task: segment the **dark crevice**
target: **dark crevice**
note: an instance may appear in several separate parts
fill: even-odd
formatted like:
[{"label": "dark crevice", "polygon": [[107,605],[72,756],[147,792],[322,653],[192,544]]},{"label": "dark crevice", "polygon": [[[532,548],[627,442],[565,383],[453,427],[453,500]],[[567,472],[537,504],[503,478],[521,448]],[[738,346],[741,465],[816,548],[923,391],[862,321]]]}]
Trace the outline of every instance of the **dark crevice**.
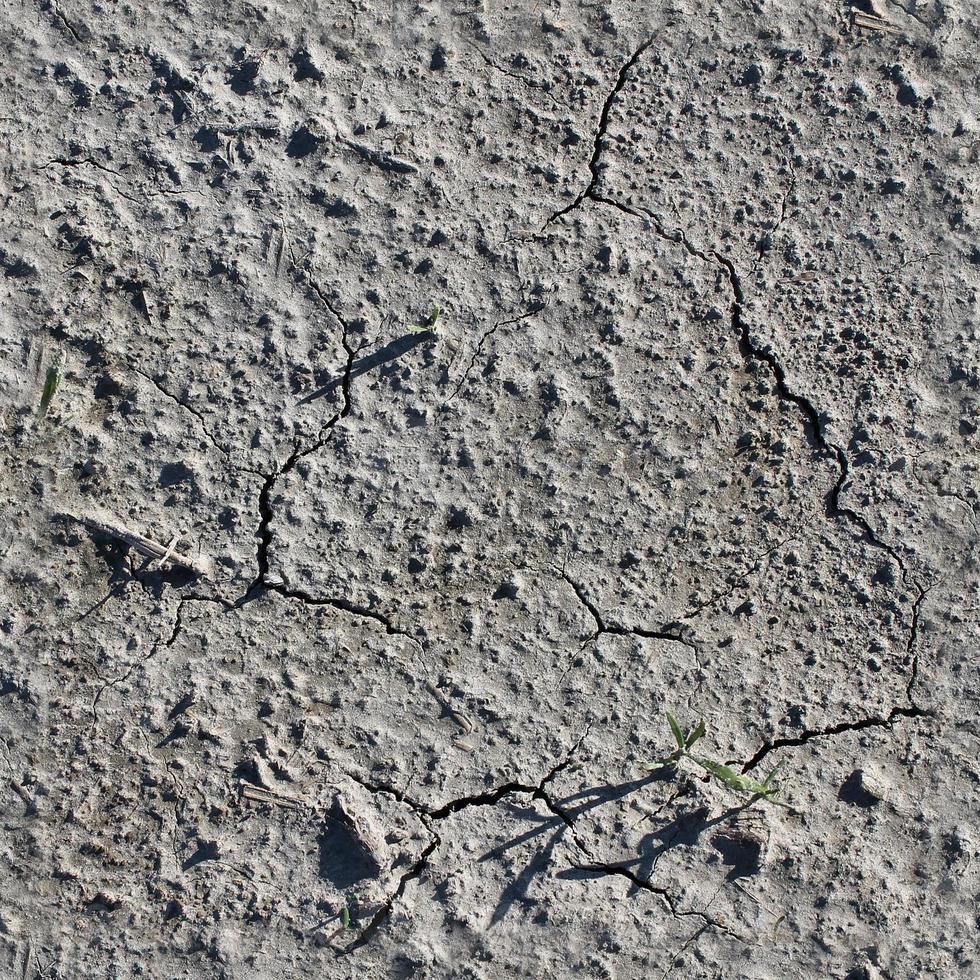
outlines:
[{"label": "dark crevice", "polygon": [[455,798],[435,808],[430,807],[389,784],[378,784],[348,771],[347,776],[372,793],[385,793],[408,806],[419,815],[435,821],[443,820],[452,814],[474,806],[494,806],[507,796],[515,794],[526,794],[535,799],[547,799],[544,795],[547,786],[570,765],[591,729],[591,724],[557,764],[551,768],[536,785],[513,780],[482,793]]},{"label": "dark crevice", "polygon": [[351,329],[347,321],[341,314],[330,298],[319,286],[308,272],[307,277],[310,287],[322,304],[331,314],[341,327],[341,342],[347,358],[341,385],[343,402],[338,418],[334,419],[329,425],[333,425],[337,421],[347,417],[352,410],[351,391],[352,376],[351,374],[353,362],[359,350],[352,347],[350,340]]},{"label": "dark crevice", "polygon": [[366,945],[377,932],[390,915],[394,907],[403,895],[410,881],[420,877],[428,866],[431,856],[442,843],[441,836],[427,824],[431,836],[430,840],[417,859],[400,878],[394,891],[378,909],[353,943],[337,952],[338,957],[347,955]]},{"label": "dark crevice", "polygon": [[641,56],[654,41],[652,36],[641,43],[619,70],[616,82],[604,101],[600,114],[593,142],[593,150],[588,165],[590,173],[590,179],[584,190],[580,192],[572,202],[552,214],[545,222],[542,231],[555,221],[577,208],[588,198],[593,196],[600,178],[599,163],[608,126],[611,110],[616,98],[625,85],[629,73]]},{"label": "dark crevice", "polygon": [[329,605],[385,623],[389,632],[393,632],[387,620],[381,616],[335,599],[318,599],[300,590],[292,590],[269,580],[270,552],[273,536],[271,528],[274,517],[272,495],[278,480],[292,471],[300,460],[322,449],[332,439],[334,427],[352,412],[351,379],[353,363],[358,351],[350,345],[348,323],[309,274],[308,281],[311,289],[341,326],[341,341],[346,357],[341,387],[343,400],[341,408],[324,424],[315,440],[306,446],[297,444],[283,464],[264,476],[258,497],[259,523],[256,533],[258,540],[256,558],[257,575],[236,604],[241,605],[267,590],[312,604]]},{"label": "dark crevice", "polygon": [[682,245],[691,255],[722,266],[733,294],[731,322],[739,343],[740,352],[746,362],[753,361],[767,365],[774,379],[779,398],[795,406],[803,417],[804,431],[811,444],[834,460],[838,470],[838,479],[828,493],[826,506],[828,516],[844,519],[859,531],[861,537],[874,547],[887,553],[899,567],[904,584],[910,583],[908,568],[902,555],[880,537],[864,516],[841,502],[843,489],[850,476],[850,462],[844,450],[828,441],[820,414],[809,399],[793,391],[788,385],[784,368],[771,349],[759,345],[753,340],[748,324],[743,315],[744,295],[740,278],[731,260],[715,251],[709,254],[694,246],[682,231],[668,232],[652,212],[639,206],[625,204],[615,199],[592,193],[591,197],[598,204],[609,206],[635,217],[649,219],[658,236],[667,241]]},{"label": "dark crevice", "polygon": [[584,645],[588,645],[601,635],[633,636],[679,643],[695,650],[695,644],[684,636],[685,627],[681,624],[670,624],[662,629],[651,629],[640,627],[628,627],[613,623],[607,623],[599,610],[580,585],[568,575],[566,570],[561,569],[560,573],[565,582],[571,587],[582,605],[586,608],[595,623],[596,629],[586,640]]},{"label": "dark crevice", "polygon": [[82,39],[74,25],[71,22],[61,11],[56,3],[52,2],[46,5],[42,5],[42,9],[50,10],[61,24],[65,30],[72,38],[77,43],[82,43]]},{"label": "dark crevice", "polygon": [[843,518],[859,531],[861,537],[874,547],[887,553],[900,569],[904,584],[909,584],[909,574],[904,558],[896,549],[879,537],[867,519],[861,514],[841,502],[843,489],[850,476],[850,461],[843,449],[828,440],[818,411],[809,399],[793,391],[788,385],[784,368],[772,350],[754,343],[747,322],[743,316],[744,295],[739,277],[731,260],[714,252],[715,260],[725,268],[733,291],[732,324],[737,334],[741,351],[745,360],[753,360],[767,365],[776,383],[777,393],[781,399],[797,407],[803,417],[805,432],[815,446],[835,460],[838,470],[838,478],[827,495],[827,512],[829,516]]},{"label": "dark crevice", "polygon": [[[714,250],[709,254],[692,244],[682,229],[669,232],[658,217],[649,209],[600,194],[597,190],[600,178],[599,163],[613,103],[625,84],[629,72],[652,42],[653,38],[649,38],[637,48],[620,70],[616,83],[604,102],[595,136],[592,156],[589,162],[590,180],[585,188],[572,203],[552,214],[541,230],[578,207],[587,199],[634,217],[648,219],[660,238],[682,246],[693,256],[722,267],[729,281],[733,296],[731,320],[744,359],[766,364],[773,375],[780,398],[797,407],[803,416],[805,432],[813,444],[835,460],[840,475],[827,497],[827,511],[830,516],[843,518],[860,531],[862,537],[875,547],[886,552],[898,565],[904,583],[909,584],[909,574],[905,561],[896,549],[880,538],[865,517],[841,502],[841,494],[849,476],[849,460],[844,450],[828,441],[818,411],[806,397],[795,392],[788,385],[782,364],[771,350],[755,343],[743,314],[744,295],[740,278],[732,261]],[[785,197],[780,223],[785,216]]]},{"label": "dark crevice", "polygon": [[437,808],[431,809],[392,786],[376,784],[348,772],[349,777],[372,793],[385,793],[411,808],[420,818],[431,835],[430,841],[418,858],[400,878],[394,891],[385,901],[352,944],[339,951],[338,956],[346,955],[364,946],[380,928],[404,893],[409,881],[421,876],[429,864],[432,855],[443,841],[432,825],[462,810],[477,806],[494,806],[507,796],[526,793],[533,800],[541,800],[549,810],[571,830],[572,819],[556,806],[546,792],[546,786],[568,767],[590,731],[589,725],[582,735],[558,763],[554,765],[536,785],[512,781],[480,794],[469,795],[452,800]]},{"label": "dark crevice", "polygon": [[[105,173],[126,180],[125,176],[120,172],[100,163],[90,156],[83,158],[55,158],[37,169],[43,170],[53,165],[70,168],[85,165],[91,166]],[[109,183],[118,194],[133,203],[141,205],[145,204],[145,199],[130,194],[111,181]]]},{"label": "dark crevice", "polygon": [[121,172],[116,170],[101,163],[91,157],[80,157],[76,158],[53,158],[37,169],[45,169],[53,165],[65,167],[73,167],[86,165],[94,167],[108,174],[120,177],[124,176]]},{"label": "dark crevice", "polygon": [[570,865],[573,869],[594,874],[598,876],[618,876],[626,879],[637,888],[658,896],[662,901],[672,916],[676,918],[689,917],[698,918],[708,926],[718,929],[735,938],[740,938],[720,922],[712,918],[705,911],[679,909],[668,889],[656,885],[627,868],[620,865],[608,863],[577,863]]},{"label": "dark crevice", "polygon": [[902,719],[934,717],[934,712],[914,706],[893,707],[887,716],[862,719],[854,722],[846,722],[820,729],[807,730],[796,736],[783,737],[764,743],[750,759],[742,764],[742,772],[748,772],[757,767],[769,753],[777,749],[803,745],[814,739],[874,728],[890,728]]},{"label": "dark crevice", "polygon": [[500,327],[520,322],[538,313],[543,309],[545,305],[538,303],[524,313],[506,320],[501,321],[484,331],[461,378],[452,392],[446,399],[446,404],[457,396],[468,379],[485,344],[490,337],[494,335]]},{"label": "dark crevice", "polygon": [[303,602],[308,605],[330,607],[350,615],[374,621],[383,626],[387,634],[401,636],[421,645],[420,641],[407,632],[394,625],[386,615],[342,598],[316,596],[301,589],[288,587],[277,582],[265,580],[261,583],[263,589],[287,598]]},{"label": "dark crevice", "polygon": [[643,206],[623,202],[593,191],[589,196],[598,204],[614,208],[632,217],[648,221],[652,226],[658,237],[670,243],[681,245],[691,255],[709,263],[715,261],[712,256],[695,246],[687,237],[681,227],[669,232],[656,214]]}]

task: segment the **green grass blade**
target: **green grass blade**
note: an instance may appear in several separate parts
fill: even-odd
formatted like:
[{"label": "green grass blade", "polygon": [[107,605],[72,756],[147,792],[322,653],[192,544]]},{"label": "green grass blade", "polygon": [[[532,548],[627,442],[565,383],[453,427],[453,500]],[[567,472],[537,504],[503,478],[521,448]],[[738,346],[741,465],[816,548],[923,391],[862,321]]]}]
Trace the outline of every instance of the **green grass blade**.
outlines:
[{"label": "green grass blade", "polygon": [[38,412],[39,417],[43,417],[47,412],[60,382],[60,372],[56,366],[50,366],[47,371]]},{"label": "green grass blade", "polygon": [[418,334],[434,332],[436,325],[441,314],[441,309],[437,305],[433,305],[428,315],[422,322],[411,327],[407,330],[411,334]]},{"label": "green grass blade", "polygon": [[706,730],[704,720],[701,719],[692,731],[688,735],[685,741],[684,748],[689,749],[701,738],[705,735]]},{"label": "green grass blade", "polygon": [[677,760],[672,757],[665,757],[643,765],[644,770],[651,772],[666,768],[676,768],[677,764]]},{"label": "green grass blade", "polygon": [[748,776],[738,773],[729,767],[715,761],[701,757],[694,757],[694,761],[731,788],[742,791],[750,792],[765,796],[769,796],[772,792],[767,786]]},{"label": "green grass blade", "polygon": [[666,712],[666,716],[671,730],[677,743],[679,749],[683,749],[685,746],[685,739],[680,726],[674,717],[670,712]]},{"label": "green grass blade", "polygon": [[766,787],[771,787],[773,779],[782,766],[783,765],[782,761],[779,761],[764,779],[761,784]]}]

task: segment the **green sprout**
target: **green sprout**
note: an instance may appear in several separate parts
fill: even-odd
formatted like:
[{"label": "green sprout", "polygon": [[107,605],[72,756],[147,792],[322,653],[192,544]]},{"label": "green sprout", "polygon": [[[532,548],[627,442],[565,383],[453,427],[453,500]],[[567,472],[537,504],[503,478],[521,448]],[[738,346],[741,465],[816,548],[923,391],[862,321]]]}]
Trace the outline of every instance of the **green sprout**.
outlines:
[{"label": "green sprout", "polygon": [[345,904],[342,909],[340,915],[341,926],[345,930],[350,929],[351,919],[351,915],[349,906]]},{"label": "green sprout", "polygon": [[437,323],[441,313],[441,308],[437,305],[433,305],[427,317],[420,323],[409,328],[409,334],[419,334],[423,333],[434,332]]},{"label": "green sprout", "polygon": [[45,416],[48,410],[59,385],[61,377],[60,372],[57,366],[52,365],[48,367],[40,403],[38,410],[38,417],[40,418]]},{"label": "green sprout", "polygon": [[683,758],[688,758],[731,789],[743,792],[749,792],[777,805],[789,806],[775,798],[778,788],[773,779],[779,767],[774,768],[761,782],[751,777],[736,771],[725,765],[705,757],[692,754],[690,750],[705,734],[706,730],[703,718],[685,735],[680,725],[671,713],[667,712],[666,717],[677,746],[673,752],[647,765],[646,770],[653,771],[668,768],[676,769]]}]

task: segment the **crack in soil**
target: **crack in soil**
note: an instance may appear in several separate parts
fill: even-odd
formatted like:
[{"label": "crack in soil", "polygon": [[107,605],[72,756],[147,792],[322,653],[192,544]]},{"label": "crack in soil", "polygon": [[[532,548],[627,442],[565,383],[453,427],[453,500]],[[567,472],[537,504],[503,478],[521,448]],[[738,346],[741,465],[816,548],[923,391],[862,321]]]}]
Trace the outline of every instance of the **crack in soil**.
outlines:
[{"label": "crack in soil", "polygon": [[565,569],[560,569],[560,575],[572,589],[580,602],[588,611],[596,626],[596,631],[584,641],[583,648],[602,635],[634,636],[680,643],[689,648],[697,651],[697,645],[684,635],[685,627],[679,623],[672,623],[659,630],[637,627],[628,627],[615,623],[607,623],[598,608],[589,598],[580,584],[571,578]]},{"label": "crack in soil", "polygon": [[[270,552],[273,536],[271,528],[274,516],[271,500],[272,494],[279,479],[293,470],[299,461],[323,448],[333,436],[334,427],[352,413],[351,374],[354,360],[358,351],[350,345],[348,323],[308,273],[307,277],[311,289],[340,324],[342,332],[341,342],[346,354],[346,360],[341,388],[343,401],[341,408],[322,426],[316,439],[308,445],[296,444],[287,459],[264,477],[257,504],[260,520],[256,533],[258,540],[256,556],[257,575],[234,605],[242,605],[264,590],[276,591],[285,596],[307,602],[317,601],[301,590],[290,590],[269,580]],[[316,603],[333,605],[343,600],[324,600]]]},{"label": "crack in soil", "polygon": [[134,662],[121,675],[105,681],[94,697],[90,710],[92,715],[92,729],[99,723],[98,705],[106,691],[123,683],[137,671],[155,657],[160,650],[172,647],[178,638],[183,626],[183,608],[185,604],[194,601],[213,601],[205,598],[182,596],[178,598],[173,622],[169,634],[165,639],[161,637],[154,641],[150,649],[144,657]]},{"label": "crack in soil", "polygon": [[[903,718],[931,717],[933,713],[917,706],[912,693],[918,678],[918,655],[916,650],[920,608],[927,591],[911,574],[903,556],[896,548],[880,537],[866,517],[841,501],[845,486],[850,478],[850,461],[843,448],[829,440],[821,414],[810,399],[790,388],[783,364],[772,349],[757,342],[744,315],[745,299],[741,278],[732,260],[715,250],[707,252],[693,244],[681,228],[669,232],[658,215],[647,208],[601,194],[597,189],[600,179],[599,163],[613,103],[625,84],[629,72],[652,42],[652,37],[637,48],[620,70],[615,84],[604,102],[598,123],[589,165],[590,181],[573,202],[550,216],[540,231],[580,206],[586,199],[648,222],[660,239],[682,246],[689,254],[721,269],[731,289],[731,326],[738,339],[739,349],[744,361],[765,364],[772,376],[780,399],[796,408],[802,417],[804,432],[811,444],[836,463],[838,477],[826,496],[826,516],[844,520],[859,532],[859,538],[889,556],[899,568],[903,584],[914,589],[917,594],[912,606],[910,628],[907,645],[911,666],[906,692],[909,706],[892,708],[887,717],[874,717],[827,727],[765,742],[742,767],[746,773],[759,765],[770,752],[778,748],[805,744],[812,739],[875,727],[890,727]],[[562,571],[562,575],[593,618],[598,631],[587,642],[604,633],[634,632],[617,625],[607,626],[600,612],[580,587]],[[786,205],[793,183],[783,199],[779,224],[785,219]],[[679,635],[660,632],[657,638],[683,640]]]},{"label": "crack in soil", "polygon": [[913,693],[913,689],[918,680],[919,666],[919,654],[917,645],[921,608],[930,590],[917,585],[918,593],[912,608],[912,620],[906,648],[910,663],[910,671],[906,691],[906,697],[912,707],[917,707]]},{"label": "crack in soil", "polygon": [[864,538],[875,547],[886,552],[896,563],[901,571],[903,582],[909,584],[909,574],[905,561],[896,549],[880,538],[864,516],[841,502],[842,489],[849,478],[850,462],[844,450],[828,440],[818,411],[808,398],[792,390],[787,383],[785,369],[771,349],[759,345],[752,338],[748,323],[743,316],[744,294],[740,277],[732,261],[715,250],[707,253],[691,243],[682,229],[670,233],[659,217],[647,208],[622,202],[596,191],[601,178],[599,165],[612,107],[617,96],[625,85],[629,73],[655,39],[651,36],[637,47],[620,69],[615,84],[603,103],[593,143],[593,152],[588,164],[590,175],[589,182],[570,204],[553,213],[542,226],[541,233],[551,224],[577,208],[587,199],[635,217],[648,219],[659,237],[666,241],[681,245],[692,255],[706,262],[721,266],[729,282],[732,293],[731,325],[739,339],[740,350],[745,360],[767,364],[773,376],[779,397],[797,408],[804,417],[804,430],[813,443],[836,461],[839,476],[827,499],[828,515],[842,517],[860,530]]},{"label": "crack in soil", "polygon": [[553,213],[546,221],[541,230],[543,231],[552,223],[578,207],[589,197],[593,197],[595,189],[600,179],[599,163],[608,126],[612,106],[618,95],[625,85],[629,72],[636,64],[641,56],[653,43],[655,37],[651,35],[635,49],[629,58],[620,69],[613,87],[605,99],[601,109],[596,131],[593,141],[593,151],[588,164],[591,176],[588,184],[570,204]]},{"label": "crack in soil", "polygon": [[560,100],[552,93],[549,82],[541,82],[508,69],[492,60],[480,46],[471,42],[467,41],[467,45],[477,53],[487,66],[505,75],[518,81],[527,87],[540,92],[550,99],[554,107],[560,110],[567,111],[571,108],[568,103]]},{"label": "crack in soil", "polygon": [[418,858],[400,878],[393,892],[373,916],[353,943],[337,952],[338,957],[347,955],[364,946],[381,927],[403,895],[409,881],[420,877],[430,863],[430,859],[442,842],[442,838],[433,825],[456,813],[471,807],[494,806],[508,796],[522,794],[543,802],[548,810],[561,820],[575,838],[572,819],[553,802],[545,788],[568,767],[591,730],[591,724],[562,758],[535,784],[511,781],[487,791],[453,799],[436,808],[432,808],[389,785],[379,785],[349,772],[347,776],[372,793],[385,793],[413,809],[432,837]]},{"label": "crack in soil", "polygon": [[544,304],[540,303],[534,305],[524,313],[512,318],[500,321],[485,330],[480,339],[460,380],[452,392],[444,401],[444,405],[457,396],[468,379],[487,340],[501,327],[520,322],[533,316],[544,309]]},{"label": "crack in soil", "polygon": [[685,910],[679,908],[667,889],[656,885],[627,868],[619,865],[608,863],[576,863],[569,866],[573,869],[592,873],[600,877],[616,876],[625,878],[637,888],[659,896],[668,910],[674,918],[693,917],[701,919],[705,928],[711,927],[723,932],[732,937],[743,941],[740,936],[702,910],[693,909]]},{"label": "crack in soil", "polygon": [[[184,409],[195,418],[208,441],[230,462],[231,454],[227,447],[220,443],[211,431],[204,418],[203,414],[188,401],[176,395],[163,385],[159,379],[134,366],[130,366],[132,370],[151,384],[163,395]],[[236,467],[234,469],[241,469],[260,476],[259,471],[246,467]]]},{"label": "crack in soil", "polygon": [[748,761],[742,763],[742,773],[748,772],[755,768],[774,750],[786,747],[803,745],[816,738],[835,736],[844,733],[863,730],[876,727],[891,728],[901,719],[934,717],[934,712],[913,705],[906,707],[893,707],[887,716],[866,718],[853,722],[844,722],[821,729],[804,730],[800,735],[784,737],[765,742]]}]

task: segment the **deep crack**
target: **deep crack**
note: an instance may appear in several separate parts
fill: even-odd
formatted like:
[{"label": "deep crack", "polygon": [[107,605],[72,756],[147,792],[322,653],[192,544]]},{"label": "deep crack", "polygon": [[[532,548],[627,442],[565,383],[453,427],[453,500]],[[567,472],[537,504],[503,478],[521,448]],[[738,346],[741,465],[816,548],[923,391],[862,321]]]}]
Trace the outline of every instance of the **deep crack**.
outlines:
[{"label": "deep crack", "polygon": [[431,840],[414,863],[400,878],[395,890],[382,905],[352,944],[339,951],[338,956],[346,955],[365,945],[391,914],[396,904],[402,896],[409,881],[421,876],[429,864],[431,856],[443,841],[433,825],[456,813],[471,807],[494,806],[510,795],[525,794],[544,803],[547,809],[574,834],[572,819],[553,803],[545,788],[571,764],[576,753],[592,730],[590,724],[581,736],[560,760],[535,784],[512,781],[482,793],[456,798],[436,808],[430,808],[392,786],[374,784],[367,780],[349,773],[349,777],[372,793],[386,793],[413,810],[423,823],[431,836]]},{"label": "deep crack", "polygon": [[593,141],[593,151],[588,164],[591,176],[588,184],[570,204],[553,213],[545,222],[542,231],[555,221],[581,205],[585,199],[591,197],[600,179],[599,164],[613,103],[625,84],[629,73],[641,56],[653,43],[654,37],[650,36],[636,48],[630,57],[619,70],[615,84],[605,99],[601,109],[596,131]]},{"label": "deep crack", "polygon": [[742,772],[748,772],[757,767],[771,751],[786,747],[803,745],[814,739],[838,735],[844,733],[879,727],[890,728],[901,719],[933,717],[933,712],[914,706],[893,707],[887,716],[867,718],[852,722],[846,722],[820,729],[805,730],[800,735],[784,737],[765,742],[748,761],[742,764]]},{"label": "deep crack", "polygon": [[[849,475],[849,460],[844,450],[828,440],[818,412],[808,398],[793,391],[787,383],[785,369],[772,351],[755,343],[743,314],[744,295],[740,278],[732,261],[714,250],[709,255],[690,242],[682,228],[670,233],[656,214],[641,206],[625,203],[597,192],[600,176],[600,161],[613,103],[625,84],[629,73],[653,41],[652,36],[640,45],[621,68],[614,86],[606,98],[601,111],[593,144],[593,152],[588,164],[591,180],[570,204],[553,213],[547,220],[541,230],[578,207],[588,199],[635,217],[647,218],[661,239],[681,245],[693,256],[722,267],[730,284],[733,296],[731,320],[744,359],[765,363],[773,375],[780,398],[796,406],[804,417],[804,429],[815,445],[836,460],[839,476],[827,499],[828,514],[835,517],[842,517],[860,530],[863,537],[875,547],[886,552],[898,565],[904,583],[909,584],[909,575],[905,561],[896,549],[880,538],[864,516],[841,502],[841,493]],[[782,218],[785,214],[785,197]]]},{"label": "deep crack", "polygon": [[560,571],[561,576],[572,589],[582,605],[587,609],[596,626],[596,630],[585,640],[584,647],[601,635],[634,636],[680,643],[689,648],[696,649],[695,643],[684,636],[685,627],[679,623],[671,623],[661,629],[651,629],[640,627],[629,627],[614,623],[607,622],[580,584],[571,578],[563,567]]},{"label": "deep crack", "polygon": [[[322,449],[333,436],[334,427],[351,413],[353,406],[351,394],[351,379],[353,363],[358,351],[350,345],[348,323],[308,273],[307,277],[311,289],[342,327],[341,341],[346,357],[341,389],[343,402],[341,408],[322,426],[316,439],[307,446],[296,444],[284,463],[263,476],[263,484],[259,491],[258,502],[260,521],[257,530],[256,576],[236,604],[243,604],[264,589],[278,592],[285,596],[307,602],[344,608],[341,600],[318,600],[301,590],[291,590],[269,580],[270,552],[273,536],[271,528],[274,517],[271,498],[278,480],[289,473],[300,460]],[[386,623],[378,614],[357,612]],[[355,611],[353,607],[344,611]]]}]

